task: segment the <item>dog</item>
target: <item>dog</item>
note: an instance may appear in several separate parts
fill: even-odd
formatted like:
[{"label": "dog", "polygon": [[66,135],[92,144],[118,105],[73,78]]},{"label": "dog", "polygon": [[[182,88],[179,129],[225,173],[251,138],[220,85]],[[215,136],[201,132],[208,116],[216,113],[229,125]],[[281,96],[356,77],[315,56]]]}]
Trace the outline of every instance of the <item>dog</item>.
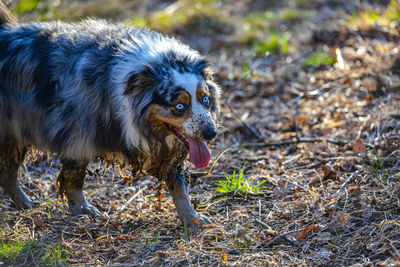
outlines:
[{"label": "dog", "polygon": [[62,166],[57,181],[58,188],[73,215],[82,214],[98,215],[99,211],[85,200],[82,190],[89,160],[116,155],[131,165],[134,170],[144,171],[166,182],[180,218],[188,227],[196,227],[211,223],[206,217],[199,214],[191,205],[183,176],[184,163],[188,155],[195,167],[204,168],[209,164],[211,153],[207,144],[217,136],[216,124],[221,89],[213,80],[213,74],[208,60],[190,47],[175,39],[150,30],[113,24],[102,20],[87,19],[77,23],[43,22],[18,23],[5,5],[0,3],[0,184],[18,208],[29,208],[35,204],[21,189],[17,179],[19,166],[23,162],[25,153],[31,147],[57,154]]}]

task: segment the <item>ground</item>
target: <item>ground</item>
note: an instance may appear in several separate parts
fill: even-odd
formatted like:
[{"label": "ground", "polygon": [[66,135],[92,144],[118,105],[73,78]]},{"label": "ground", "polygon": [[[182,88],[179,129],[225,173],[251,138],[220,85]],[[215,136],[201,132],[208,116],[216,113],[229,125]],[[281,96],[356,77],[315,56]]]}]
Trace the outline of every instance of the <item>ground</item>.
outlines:
[{"label": "ground", "polygon": [[[42,203],[39,207],[24,211],[16,210],[0,188],[0,265],[68,265],[73,264],[171,266],[209,265],[214,266],[241,265],[255,266],[300,264],[311,265],[400,265],[400,109],[400,64],[398,43],[400,39],[400,5],[395,1],[289,0],[275,1],[250,0],[136,1],[115,0],[77,1],[54,1],[24,0],[7,3],[22,20],[45,20],[60,19],[72,21],[89,16],[150,28],[173,35],[208,55],[216,70],[216,80],[224,90],[217,138],[211,146],[215,165],[211,173],[202,176],[192,167],[187,172],[195,172],[187,180],[194,205],[213,221],[213,225],[192,234],[179,222],[167,190],[152,177],[142,174],[132,175],[128,166],[124,169],[96,161],[89,165],[85,188],[89,201],[103,212],[101,217],[70,216],[57,192],[56,179],[60,165],[56,157],[34,150],[29,154],[20,170],[20,180],[25,191],[34,199]],[[225,193],[215,189],[233,173],[242,171],[244,189]]]}]

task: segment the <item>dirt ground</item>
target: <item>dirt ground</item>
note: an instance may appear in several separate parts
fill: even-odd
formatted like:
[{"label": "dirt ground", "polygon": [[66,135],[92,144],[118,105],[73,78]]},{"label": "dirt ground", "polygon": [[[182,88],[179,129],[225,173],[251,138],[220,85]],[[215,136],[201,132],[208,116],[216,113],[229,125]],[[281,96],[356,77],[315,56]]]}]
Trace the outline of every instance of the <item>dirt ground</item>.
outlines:
[{"label": "dirt ground", "polygon": [[[194,205],[213,221],[212,225],[195,234],[187,234],[179,220],[168,192],[156,179],[145,174],[132,175],[128,166],[121,170],[118,165],[109,166],[104,162],[95,161],[90,164],[85,184],[85,193],[89,201],[103,212],[101,217],[70,216],[57,191],[56,180],[60,165],[55,156],[33,150],[20,168],[20,180],[25,191],[42,205],[27,211],[17,211],[0,188],[0,265],[25,266],[47,265],[186,266],[347,265],[400,265],[400,66],[399,51],[400,29],[400,6],[394,1],[325,1],[321,0],[275,1],[248,0],[234,1],[124,1],[101,0],[95,1],[62,1],[52,5],[40,0],[35,8],[20,10],[19,17],[24,20],[63,19],[75,20],[85,16],[98,16],[130,24],[141,24],[177,37],[209,56],[216,70],[216,81],[223,87],[222,108],[219,123],[219,134],[211,146],[215,166],[209,176],[188,175],[199,170],[188,168],[187,181]],[[258,194],[218,194],[215,183],[243,168],[246,177],[255,182],[266,181]],[[6,249],[15,246],[21,246],[12,253]],[[9,5],[17,11],[19,1]]]}]

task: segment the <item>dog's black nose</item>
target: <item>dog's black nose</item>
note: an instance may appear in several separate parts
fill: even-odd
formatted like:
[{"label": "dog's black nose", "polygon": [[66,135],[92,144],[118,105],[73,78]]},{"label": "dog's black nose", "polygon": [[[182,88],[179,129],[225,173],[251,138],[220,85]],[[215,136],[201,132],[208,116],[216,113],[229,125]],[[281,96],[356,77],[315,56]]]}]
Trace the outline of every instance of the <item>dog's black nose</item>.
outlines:
[{"label": "dog's black nose", "polygon": [[217,133],[217,132],[215,128],[211,128],[204,130],[202,133],[203,138],[207,140],[211,140],[216,137]]}]

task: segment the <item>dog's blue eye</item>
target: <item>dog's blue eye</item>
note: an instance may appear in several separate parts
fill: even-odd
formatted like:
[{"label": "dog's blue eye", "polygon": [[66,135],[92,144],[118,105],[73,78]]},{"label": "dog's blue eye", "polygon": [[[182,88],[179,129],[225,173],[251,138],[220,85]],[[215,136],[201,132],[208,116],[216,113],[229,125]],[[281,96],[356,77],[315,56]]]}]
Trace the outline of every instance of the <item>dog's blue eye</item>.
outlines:
[{"label": "dog's blue eye", "polygon": [[208,109],[211,105],[211,100],[209,96],[204,96],[202,101],[204,106],[206,106]]},{"label": "dog's blue eye", "polygon": [[185,109],[185,105],[180,103],[175,106],[176,110],[181,111],[179,112],[183,112]]}]

